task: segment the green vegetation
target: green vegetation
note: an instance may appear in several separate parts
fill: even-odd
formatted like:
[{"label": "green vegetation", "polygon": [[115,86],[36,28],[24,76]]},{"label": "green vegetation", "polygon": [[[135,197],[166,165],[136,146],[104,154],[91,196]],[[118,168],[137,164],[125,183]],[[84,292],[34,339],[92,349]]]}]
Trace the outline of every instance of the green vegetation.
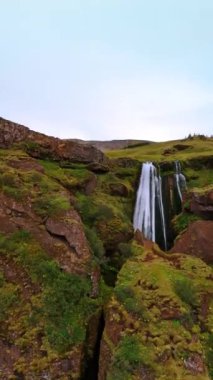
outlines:
[{"label": "green vegetation", "polygon": [[2,273],[0,271],[0,322],[3,322],[5,319],[7,315],[7,314],[10,310],[11,306],[14,306],[18,300],[18,287],[10,283],[7,283]]},{"label": "green vegetation", "polygon": [[182,213],[176,216],[173,220],[174,228],[176,233],[179,234],[185,230],[191,222],[195,221],[200,219],[200,218],[193,214],[186,212],[182,212]]},{"label": "green vegetation", "polygon": [[33,207],[35,212],[42,217],[56,215],[63,211],[66,211],[70,209],[70,204],[67,198],[66,198],[62,196],[55,196],[54,198],[50,198],[48,194],[44,194],[41,199],[36,199],[34,202]]},{"label": "green vegetation", "polygon": [[212,332],[208,334],[207,333],[206,346],[205,344],[206,349],[206,353],[207,365],[209,370],[209,374],[212,380],[213,378],[213,334]]},{"label": "green vegetation", "polygon": [[[37,297],[37,302],[32,302],[32,308],[28,317],[23,318],[25,333],[25,339],[20,340],[18,343],[26,345],[27,337],[31,328],[36,324],[42,329],[47,338],[48,344],[51,348],[63,353],[73,346],[85,340],[86,329],[85,323],[88,319],[96,310],[100,303],[98,299],[94,300],[90,298],[91,288],[90,278],[62,272],[56,262],[50,259],[42,250],[37,243],[26,230],[22,230],[9,236],[0,235],[0,253],[12,258],[18,264],[24,268],[34,283],[40,285],[41,291]],[[15,299],[14,286],[10,285],[0,289],[0,299],[2,318],[6,310]]]},{"label": "green vegetation", "polygon": [[[107,154],[110,158],[114,158],[127,157],[141,161],[151,161],[158,162],[176,160],[185,161],[194,158],[198,159],[202,157],[212,156],[213,146],[213,138],[202,139],[198,138],[182,140],[171,141],[165,142],[153,143],[146,145],[128,149],[122,150],[116,150],[108,151]],[[181,150],[179,150],[174,147],[178,145],[184,145],[188,148]]]},{"label": "green vegetation", "polygon": [[0,166],[0,189],[8,196],[18,201],[23,201],[26,203],[32,202],[32,206],[35,212],[42,217],[51,216],[70,209],[70,202],[68,196],[56,181],[50,177],[34,170],[28,170],[14,169],[7,164],[10,156],[5,154],[5,161],[2,162]]},{"label": "green vegetation", "polygon": [[125,335],[121,340],[116,348],[115,354],[113,360],[112,368],[111,373],[107,376],[107,380],[115,380],[132,379],[132,375],[136,372],[136,370],[142,367],[149,369],[150,374],[152,371],[150,366],[152,358],[147,351],[146,347],[141,345],[141,343],[137,336]]},{"label": "green vegetation", "polygon": [[188,190],[189,189],[197,188],[201,189],[206,188],[210,186],[212,187],[213,181],[213,171],[204,167],[198,168],[194,169],[196,168],[187,167],[185,166],[183,170],[186,177]]},{"label": "green vegetation", "polygon": [[[211,333],[213,326],[212,317],[207,324],[202,322],[201,309],[204,294],[209,294],[209,298],[213,296],[213,288],[211,280],[212,269],[200,260],[189,256],[181,255],[173,255],[172,261],[166,254],[159,251],[159,255],[152,256],[150,251],[145,251],[134,243],[133,249],[134,255],[124,265],[120,271],[114,293],[108,308],[109,319],[114,332],[122,328],[119,339],[112,336],[104,336],[105,343],[111,348],[112,359],[107,380],[124,378],[130,380],[139,379],[142,373],[151,376],[160,380],[173,378],[177,379],[192,380],[195,375],[186,368],[187,364],[194,355],[198,355],[208,366],[211,372],[212,351],[211,346]],[[196,375],[199,380],[208,380],[208,375],[204,373]],[[206,358],[202,355],[206,349]],[[211,306],[208,311],[211,317]]]},{"label": "green vegetation", "polygon": [[175,293],[179,296],[181,300],[187,304],[192,306],[196,306],[198,302],[197,298],[197,294],[196,289],[192,281],[189,279],[185,277],[181,277],[183,278],[176,279],[174,283],[174,287]]}]

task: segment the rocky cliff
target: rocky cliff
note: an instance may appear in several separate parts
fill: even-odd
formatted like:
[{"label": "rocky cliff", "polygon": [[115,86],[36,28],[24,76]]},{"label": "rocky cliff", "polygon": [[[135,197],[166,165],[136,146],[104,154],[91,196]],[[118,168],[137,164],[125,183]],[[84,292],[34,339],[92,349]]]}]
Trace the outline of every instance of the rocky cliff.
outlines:
[{"label": "rocky cliff", "polygon": [[10,121],[0,118],[0,148],[7,148],[17,144],[27,151],[30,156],[37,158],[47,158],[59,161],[67,161],[88,163],[93,162],[98,162],[102,163],[107,162],[107,160],[103,153],[91,145],[87,145],[72,141],[73,140],[62,140],[33,131],[26,127]]}]

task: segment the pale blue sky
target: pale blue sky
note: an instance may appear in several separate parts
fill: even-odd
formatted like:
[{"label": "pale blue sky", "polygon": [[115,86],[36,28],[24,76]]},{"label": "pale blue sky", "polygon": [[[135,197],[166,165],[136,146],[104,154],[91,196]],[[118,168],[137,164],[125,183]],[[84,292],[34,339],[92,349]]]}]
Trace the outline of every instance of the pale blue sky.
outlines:
[{"label": "pale blue sky", "polygon": [[103,139],[118,139],[132,138],[156,140],[164,140],[184,137],[190,133],[198,133],[213,134],[213,0],[207,0],[44,0],[0,0],[0,116],[27,125],[33,129],[48,134],[66,138]]}]

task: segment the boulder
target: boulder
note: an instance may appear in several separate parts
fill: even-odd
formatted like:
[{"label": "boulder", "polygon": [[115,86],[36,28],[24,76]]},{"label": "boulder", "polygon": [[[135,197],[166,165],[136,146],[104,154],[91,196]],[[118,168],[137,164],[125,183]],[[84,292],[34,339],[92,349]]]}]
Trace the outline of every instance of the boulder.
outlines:
[{"label": "boulder", "polygon": [[110,194],[112,195],[124,197],[128,197],[129,193],[128,188],[122,183],[110,183],[109,186],[110,190]]},{"label": "boulder", "polygon": [[193,213],[205,219],[208,219],[213,220],[213,189],[210,189],[210,190],[203,193],[191,192],[189,196],[189,210]]},{"label": "boulder", "polygon": [[94,162],[92,163],[88,165],[87,164],[87,169],[95,173],[100,174],[106,173],[109,172],[109,167],[106,165],[104,165],[98,162]]},{"label": "boulder", "polygon": [[173,247],[169,252],[176,253],[183,252],[183,253],[198,257],[205,261],[207,263],[213,263],[213,221],[198,220],[190,224],[186,231],[181,234],[176,240]]}]

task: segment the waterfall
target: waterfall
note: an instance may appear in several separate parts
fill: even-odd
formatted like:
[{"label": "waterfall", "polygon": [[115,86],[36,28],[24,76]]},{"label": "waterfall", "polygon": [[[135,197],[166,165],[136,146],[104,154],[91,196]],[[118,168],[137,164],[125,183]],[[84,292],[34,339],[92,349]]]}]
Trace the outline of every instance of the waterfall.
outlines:
[{"label": "waterfall", "polygon": [[161,226],[163,234],[164,242],[165,249],[167,249],[166,238],[166,233],[164,211],[162,197],[162,188],[161,179],[160,175],[157,175],[157,171],[154,165],[150,162],[147,162],[142,165],[142,167],[139,188],[138,188],[135,208],[133,222],[134,230],[139,230],[143,232],[145,237],[146,238],[155,242],[156,234],[156,220],[155,216],[156,206],[157,204],[160,212]]},{"label": "waterfall", "polygon": [[159,209],[160,210],[161,222],[163,232],[164,244],[165,250],[167,250],[167,245],[166,230],[165,219],[163,203],[162,196],[162,182],[160,174],[158,178],[156,176],[157,192],[157,197]]},{"label": "waterfall", "polygon": [[186,187],[186,181],[185,177],[181,172],[181,166],[179,161],[175,161],[175,177],[177,189],[180,200],[182,203],[182,189],[183,191]]}]

